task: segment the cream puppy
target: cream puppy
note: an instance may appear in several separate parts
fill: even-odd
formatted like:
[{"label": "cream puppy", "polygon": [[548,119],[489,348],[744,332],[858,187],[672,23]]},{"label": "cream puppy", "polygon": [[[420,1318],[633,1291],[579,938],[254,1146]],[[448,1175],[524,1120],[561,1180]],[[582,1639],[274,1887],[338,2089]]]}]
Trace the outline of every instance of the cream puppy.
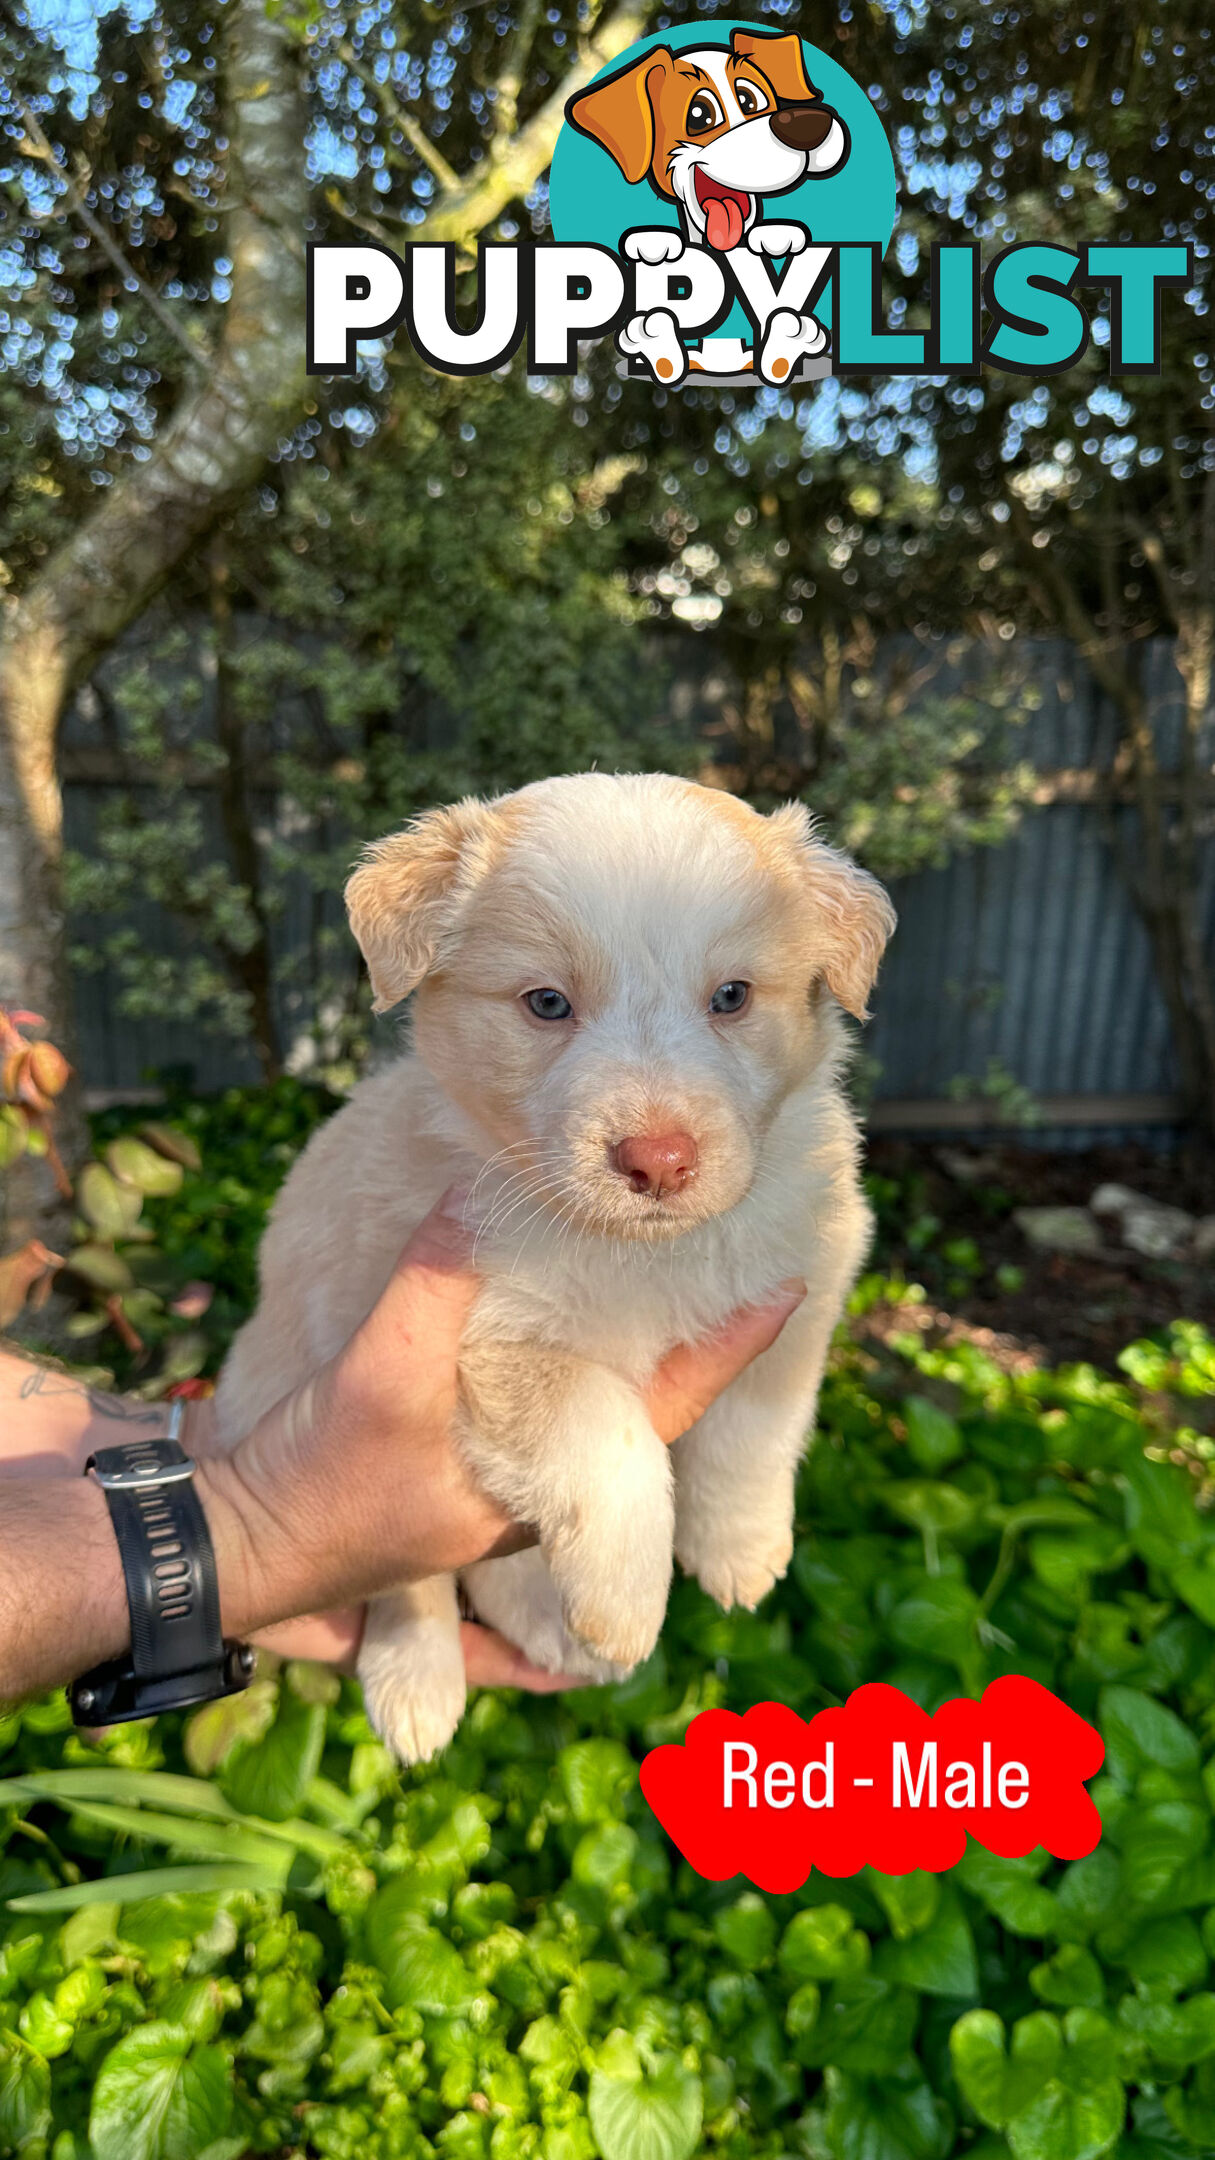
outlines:
[{"label": "cream puppy", "polygon": [[[845,1044],[839,1006],[862,1017],[894,914],[879,884],[817,839],[800,805],[764,817],[729,796],[672,777],[585,774],[435,811],[369,849],[346,889],[352,927],[368,963],[378,1011],[417,989],[412,1053],[363,1083],[303,1153],[279,1197],[261,1252],[261,1304],[235,1342],[218,1391],[219,1428],[228,1442],[337,1351],[376,1302],[410,1232],[452,1181],[468,1180],[482,1287],[463,1343],[461,1448],[483,1488],[540,1536],[536,1549],[471,1566],[460,1578],[475,1610],[544,1667],[616,1678],[651,1653],[663,1621],[674,1554],[722,1606],[757,1604],[790,1561],[795,1471],[813,1415],[827,1347],[870,1235],[858,1180],[856,1129],[838,1085]],[[406,1762],[425,1759],[452,1738],[465,1702],[455,1579],[436,1576],[373,1601],[358,1667],[372,1724]],[[662,1356],[799,1273],[810,1291],[782,1334],[670,1452],[653,1432],[640,1392]]]}]

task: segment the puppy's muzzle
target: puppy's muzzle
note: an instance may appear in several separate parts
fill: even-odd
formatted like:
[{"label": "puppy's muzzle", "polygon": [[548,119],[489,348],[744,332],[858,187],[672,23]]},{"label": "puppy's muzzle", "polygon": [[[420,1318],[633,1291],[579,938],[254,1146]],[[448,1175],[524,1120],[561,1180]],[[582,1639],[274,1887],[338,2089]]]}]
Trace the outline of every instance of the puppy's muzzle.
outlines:
[{"label": "puppy's muzzle", "polygon": [[792,150],[809,153],[819,148],[826,139],[838,116],[829,108],[818,102],[782,106],[771,116],[770,127],[779,142]]}]

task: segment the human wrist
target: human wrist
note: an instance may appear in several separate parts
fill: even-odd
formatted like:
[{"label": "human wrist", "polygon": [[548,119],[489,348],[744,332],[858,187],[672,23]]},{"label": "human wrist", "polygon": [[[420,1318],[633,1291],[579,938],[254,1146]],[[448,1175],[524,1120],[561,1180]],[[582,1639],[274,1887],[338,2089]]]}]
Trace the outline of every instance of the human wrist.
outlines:
[{"label": "human wrist", "polygon": [[299,1552],[293,1550],[290,1531],[232,1455],[200,1459],[195,1473],[194,1486],[205,1516],[215,1558],[223,1635],[241,1641],[260,1629],[304,1611],[310,1602],[308,1590],[300,1588],[304,1575]]}]

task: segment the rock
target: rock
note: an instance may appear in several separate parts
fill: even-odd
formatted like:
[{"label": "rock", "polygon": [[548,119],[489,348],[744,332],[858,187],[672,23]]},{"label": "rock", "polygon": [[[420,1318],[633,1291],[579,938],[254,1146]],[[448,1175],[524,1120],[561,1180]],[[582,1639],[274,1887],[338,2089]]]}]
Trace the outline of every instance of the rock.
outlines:
[{"label": "rock", "polygon": [[1001,1173],[1001,1159],[993,1153],[968,1152],[960,1149],[943,1146],[937,1150],[937,1159],[942,1168],[951,1179],[964,1186],[986,1182],[999,1182]]},{"label": "rock", "polygon": [[1103,1183],[1093,1192],[1089,1204],[1092,1211],[1099,1215],[1122,1215],[1127,1209],[1143,1203],[1147,1198],[1124,1186],[1114,1183]]},{"label": "rock", "polygon": [[1115,1183],[1100,1185],[1091,1196],[1090,1207],[1095,1215],[1116,1217],[1121,1241],[1129,1249],[1145,1257],[1159,1259],[1178,1258],[1190,1245],[1195,1229],[1195,1218],[1183,1210]]},{"label": "rock", "polygon": [[1193,1257],[1200,1260],[1215,1258],[1215,1215],[1210,1215],[1198,1219],[1194,1229],[1192,1244]]},{"label": "rock", "polygon": [[1052,1206],[1015,1209],[1013,1219],[1031,1244],[1044,1251],[1096,1254],[1102,1251],[1102,1238],[1098,1224],[1086,1208],[1072,1206]]},{"label": "rock", "polygon": [[1120,1225],[1122,1242],[1132,1251],[1152,1259],[1180,1258],[1190,1247],[1195,1227],[1195,1218],[1184,1211],[1161,1202],[1142,1200],[1122,1215]]}]

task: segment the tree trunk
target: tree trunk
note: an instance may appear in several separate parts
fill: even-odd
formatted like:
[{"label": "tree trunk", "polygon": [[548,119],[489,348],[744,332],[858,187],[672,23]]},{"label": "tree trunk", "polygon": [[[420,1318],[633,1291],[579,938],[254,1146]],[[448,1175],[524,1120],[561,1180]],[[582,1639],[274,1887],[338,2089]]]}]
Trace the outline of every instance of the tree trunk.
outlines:
[{"label": "tree trunk", "polygon": [[[185,382],[175,410],[146,463],[131,466],[9,610],[0,639],[0,997],[43,1013],[51,1035],[72,1055],[73,1034],[62,931],[62,804],[56,770],[57,736],[66,701],[231,501],[240,495],[295,421],[303,391],[304,243],[308,187],[303,152],[308,120],[296,52],[281,21],[269,17],[264,0],[232,0],[224,15],[225,102],[230,118],[228,253],[232,261],[231,290],[213,357]],[[62,1235],[62,1207],[34,1166],[0,1182],[0,1250],[27,1234]],[[79,1110],[67,1105],[65,1159],[78,1161],[82,1136]]]},{"label": "tree trunk", "polygon": [[[226,251],[233,265],[215,353],[184,385],[175,410],[145,465],[132,465],[9,611],[0,638],[0,997],[45,1013],[51,1033],[72,1056],[72,1023],[62,932],[62,807],[56,771],[57,734],[66,700],[254,477],[297,420],[304,392],[304,245],[308,199],[306,148],[309,118],[296,48],[279,15],[262,0],[230,0],[222,12],[224,103],[230,141]],[[472,173],[440,191],[427,217],[404,237],[468,242],[536,181],[549,163],[568,97],[643,32],[643,15],[631,0],[592,33],[565,79],[519,131],[505,134]],[[0,1179],[0,1253],[12,1243],[17,1216],[52,1243],[63,1232],[62,1208],[49,1197],[20,1198],[27,1179]],[[79,1159],[82,1129],[69,1102],[64,1122],[68,1165]]]}]

